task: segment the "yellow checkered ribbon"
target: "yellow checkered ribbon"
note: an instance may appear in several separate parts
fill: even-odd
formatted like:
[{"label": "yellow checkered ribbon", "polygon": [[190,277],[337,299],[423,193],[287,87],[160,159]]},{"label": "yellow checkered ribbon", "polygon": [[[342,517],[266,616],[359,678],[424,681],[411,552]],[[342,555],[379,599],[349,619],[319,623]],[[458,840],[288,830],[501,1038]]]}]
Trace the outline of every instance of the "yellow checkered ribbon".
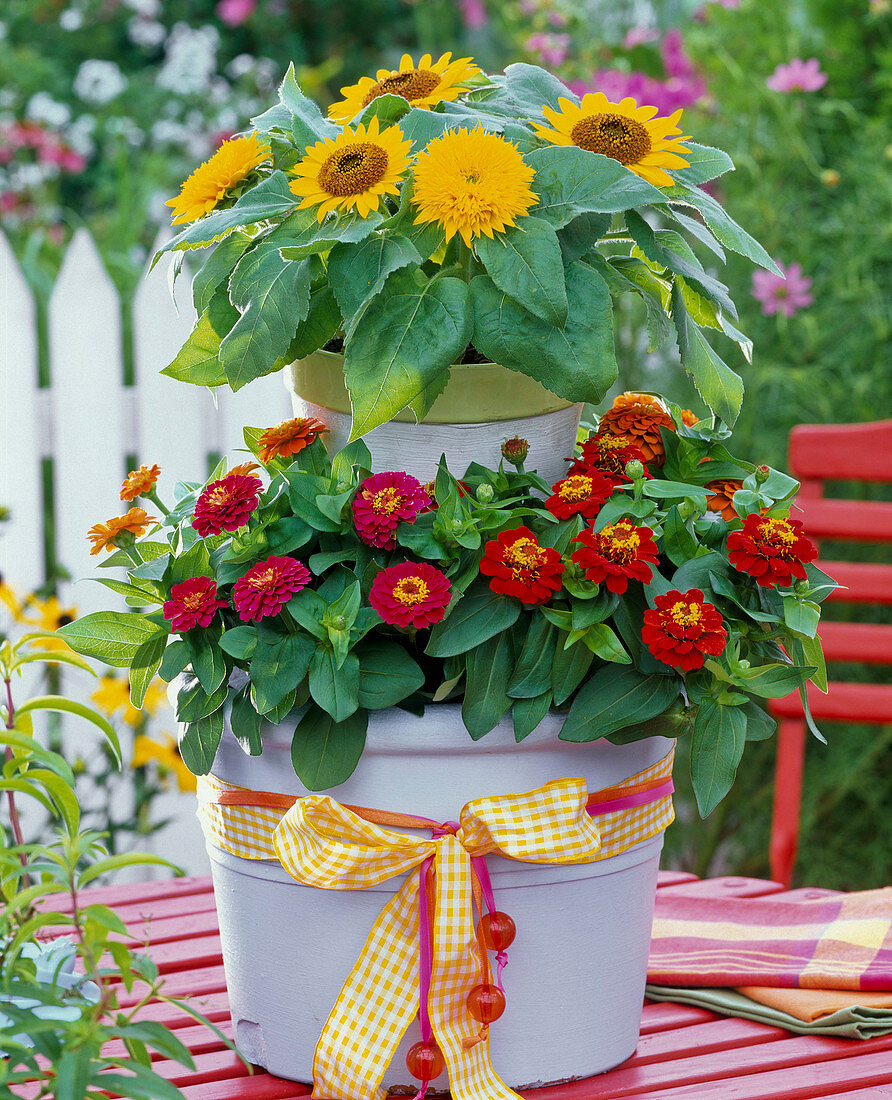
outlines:
[{"label": "yellow checkered ribbon", "polygon": [[[385,829],[327,796],[303,797],[284,810],[281,796],[265,796],[276,805],[228,805],[218,801],[226,792],[243,791],[210,775],[199,779],[199,817],[212,844],[247,859],[277,859],[297,882],[327,889],[364,889],[417,868],[429,857],[435,862],[436,899],[432,914],[433,946],[429,1012],[434,1037],[445,1057],[453,1100],[519,1100],[492,1069],[486,1039],[466,1006],[467,993],[480,981],[481,963],[474,926],[472,857],[495,853],[519,861],[553,865],[591,862],[614,855],[663,830],[672,820],[671,796],[601,815],[595,822],[586,810],[590,800],[584,779],[561,779],[524,794],[477,798],[463,807],[457,832],[430,839]],[[313,1097],[329,1100],[380,1100],[382,1078],[419,1006],[419,876],[412,873],[380,914],[325,1023],[315,1051]],[[646,785],[671,774],[672,752],[663,761],[626,781],[625,788]]]}]

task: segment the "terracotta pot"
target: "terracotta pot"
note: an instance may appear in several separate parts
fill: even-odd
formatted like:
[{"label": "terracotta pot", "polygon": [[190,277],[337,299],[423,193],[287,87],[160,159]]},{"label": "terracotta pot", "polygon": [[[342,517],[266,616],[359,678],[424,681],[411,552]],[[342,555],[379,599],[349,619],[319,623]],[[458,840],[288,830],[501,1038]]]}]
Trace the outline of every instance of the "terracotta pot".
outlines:
[{"label": "terracotta pot", "polygon": [[[417,424],[408,410],[363,437],[372,452],[374,471],[403,470],[426,482],[434,478],[441,454],[445,453],[450,470],[459,477],[473,460],[495,469],[501,459],[500,448],[504,439],[519,436],[530,441],[530,452],[525,468],[537,470],[549,483],[564,477],[575,442],[582,406],[562,400],[529,377],[495,364],[453,365],[448,384],[423,421]],[[319,351],[284,368],[285,385],[291,390],[295,416],[315,416],[327,425],[326,445],[333,454],[349,439],[351,424],[350,402],[343,375],[343,355]]]}]

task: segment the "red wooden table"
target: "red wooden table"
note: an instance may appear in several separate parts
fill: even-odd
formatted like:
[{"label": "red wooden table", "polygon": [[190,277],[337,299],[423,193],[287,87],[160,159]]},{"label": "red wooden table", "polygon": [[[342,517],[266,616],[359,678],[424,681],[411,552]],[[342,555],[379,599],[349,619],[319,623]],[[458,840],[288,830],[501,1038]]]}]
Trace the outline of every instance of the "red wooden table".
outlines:
[{"label": "red wooden table", "polygon": [[[797,1036],[776,1027],[716,1015],[704,1009],[668,1003],[645,1003],[640,1042],[634,1055],[619,1067],[596,1077],[524,1093],[531,1100],[613,1100],[620,1097],[683,1100],[804,1100],[808,1098],[845,1096],[847,1100],[892,1097],[892,1035],[866,1041]],[[113,905],[138,941],[148,943],[148,952],[166,978],[165,991],[171,996],[190,996],[192,1005],[231,1037],[231,1026],[211,879],[190,878],[89,890],[89,901]],[[307,1087],[270,1076],[263,1070],[250,1071],[214,1034],[171,1005],[157,1002],[144,1008],[144,1018],[158,1019],[174,1029],[194,1054],[195,1072],[159,1059],[154,1068],[175,1083],[190,1100],[289,1100],[310,1095]],[[737,877],[702,880],[684,873],[662,872],[660,890],[702,895],[760,896],[784,891],[778,883]],[[802,897],[815,891],[802,890],[789,892]]]}]

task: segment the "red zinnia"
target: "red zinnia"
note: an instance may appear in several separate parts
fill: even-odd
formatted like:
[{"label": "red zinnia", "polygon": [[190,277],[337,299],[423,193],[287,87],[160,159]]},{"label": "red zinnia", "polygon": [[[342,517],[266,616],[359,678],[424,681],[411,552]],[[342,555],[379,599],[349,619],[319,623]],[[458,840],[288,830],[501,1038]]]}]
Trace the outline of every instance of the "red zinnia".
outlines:
[{"label": "red zinnia", "polygon": [[233,590],[233,603],[242,621],[259,621],[263,618],[277,614],[294,593],[306,587],[311,578],[310,571],[300,562],[293,558],[273,556],[257,563],[236,581]]},{"label": "red zinnia", "polygon": [[395,546],[394,532],[400,522],[414,522],[418,514],[430,507],[431,498],[417,479],[403,472],[385,472],[371,476],[362,482],[353,502],[353,513],[356,530],[362,540],[370,545],[392,550]]},{"label": "red zinnia", "polygon": [[386,623],[403,627],[412,626],[419,628],[427,627],[442,620],[450,598],[451,583],[444,574],[426,562],[416,563],[404,562],[381,570],[376,576],[372,584],[368,601]]},{"label": "red zinnia", "polygon": [[646,584],[652,579],[651,565],[657,564],[658,553],[651,528],[644,526],[638,527],[626,518],[612,525],[607,525],[600,531],[586,530],[573,540],[583,545],[571,555],[571,560],[583,568],[588,579],[596,583],[605,582],[608,590],[619,595],[627,591],[629,579],[639,580]]},{"label": "red zinnia", "polygon": [[727,636],[721,615],[712,604],[704,602],[704,593],[698,589],[691,589],[683,594],[676,589],[655,598],[656,608],[645,610],[642,638],[649,651],[661,662],[688,671],[702,668],[706,655],[719,655],[725,647]]},{"label": "red zinnia", "polygon": [[262,462],[267,463],[274,457],[287,457],[298,453],[314,442],[320,433],[327,430],[324,424],[315,417],[290,419],[264,431],[257,441],[258,456]]},{"label": "red zinnia", "polygon": [[620,435],[591,435],[581,446],[582,456],[574,461],[570,469],[569,474],[586,474],[593,470],[612,480],[617,485],[630,480],[625,474],[626,464],[632,460],[645,461],[644,452],[634,444],[631,438]]},{"label": "red zinnia", "polygon": [[198,498],[192,521],[193,526],[200,536],[217,535],[224,530],[233,531],[244,525],[250,515],[257,508],[259,493],[262,487],[258,479],[252,476],[232,473],[207,485]]},{"label": "red zinnia", "polygon": [[217,598],[217,587],[214,579],[204,576],[199,576],[171,586],[171,598],[163,604],[163,616],[171,622],[173,630],[182,633],[197,626],[208,627],[218,609],[227,606],[227,601]]},{"label": "red zinnia", "polygon": [[491,577],[490,587],[494,592],[513,596],[528,604],[545,603],[561,586],[565,567],[557,551],[553,548],[540,546],[533,532],[522,526],[513,530],[502,532],[497,539],[487,543],[479,567],[482,574]]},{"label": "red zinnia", "polygon": [[614,482],[593,469],[582,472],[574,473],[553,485],[553,495],[546,499],[545,506],[558,519],[564,520],[578,514],[590,521],[595,518],[602,504],[611,496],[614,489]]},{"label": "red zinnia", "polygon": [[802,524],[798,521],[751,514],[745,518],[743,529],[729,534],[727,541],[728,557],[735,568],[754,577],[758,585],[766,587],[773,585],[788,587],[794,578],[806,579],[804,563],[812,561],[817,555],[817,548],[802,532]]}]

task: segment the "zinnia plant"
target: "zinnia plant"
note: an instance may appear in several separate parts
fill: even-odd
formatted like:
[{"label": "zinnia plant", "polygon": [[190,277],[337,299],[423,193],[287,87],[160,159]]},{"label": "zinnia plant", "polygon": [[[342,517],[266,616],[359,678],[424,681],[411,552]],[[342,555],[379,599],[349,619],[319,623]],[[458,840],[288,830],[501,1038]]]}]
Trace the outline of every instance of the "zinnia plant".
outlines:
[{"label": "zinnia plant", "polygon": [[561,739],[626,741],[657,734],[690,737],[694,788],[704,815],[728,792],[746,740],[766,738],[774,727],[759,701],[802,689],[809,678],[823,689],[826,675],[816,632],[820,602],[835,585],[812,564],[815,547],[788,513],[798,483],[781,473],[734,457],[727,448],[728,429],[645,394],[622,394],[581,442],[566,478],[552,485],[523,467],[524,440],[513,439],[498,470],[477,464],[451,472],[442,461],[434,482],[426,487],[402,470],[371,474],[368,448],[359,440],[330,459],[318,424],[244,430],[258,469],[235,474],[222,462],[205,485],[189,485],[142,541],[131,528],[101,565],[127,568],[128,580],[109,582],[147,612],[86,615],[59,630],[72,649],[130,669],[131,698],[137,707],[156,672],[169,682],[179,677],[178,711],[183,759],[197,775],[209,771],[225,727],[248,753],[259,754],[269,722],[294,728],[293,764],[305,785],[320,790],[342,784],[360,760],[370,712],[400,705],[416,712],[445,700],[456,701],[470,737],[481,738],[509,715],[518,741],[532,732],[550,709],[563,714]]},{"label": "zinnia plant", "polygon": [[[447,384],[452,364],[491,361],[528,375],[566,401],[598,403],[617,377],[613,329],[614,298],[631,293],[644,300],[652,351],[674,336],[682,362],[709,407],[728,425],[736,419],[742,396],[741,380],[712,347],[704,332],[729,338],[750,354],[728,290],[713,272],[731,248],[778,277],[775,262],[701,186],[734,167],[726,154],[682,134],[681,110],[661,117],[656,108],[627,97],[615,103],[599,92],[578,98],[552,74],[529,64],[512,64],[500,76],[483,74],[471,59],[403,57],[399,66],[345,88],[327,117],[301,91],[290,68],[275,104],[191,175],[172,204],[178,226],[188,222],[158,255],[214,246],[193,281],[196,328],[166,373],[184,382],[236,388],[323,348],[341,352],[356,439],[406,409],[421,420]],[[660,423],[652,424],[634,394],[621,422],[642,415],[643,430],[658,444]]]}]

